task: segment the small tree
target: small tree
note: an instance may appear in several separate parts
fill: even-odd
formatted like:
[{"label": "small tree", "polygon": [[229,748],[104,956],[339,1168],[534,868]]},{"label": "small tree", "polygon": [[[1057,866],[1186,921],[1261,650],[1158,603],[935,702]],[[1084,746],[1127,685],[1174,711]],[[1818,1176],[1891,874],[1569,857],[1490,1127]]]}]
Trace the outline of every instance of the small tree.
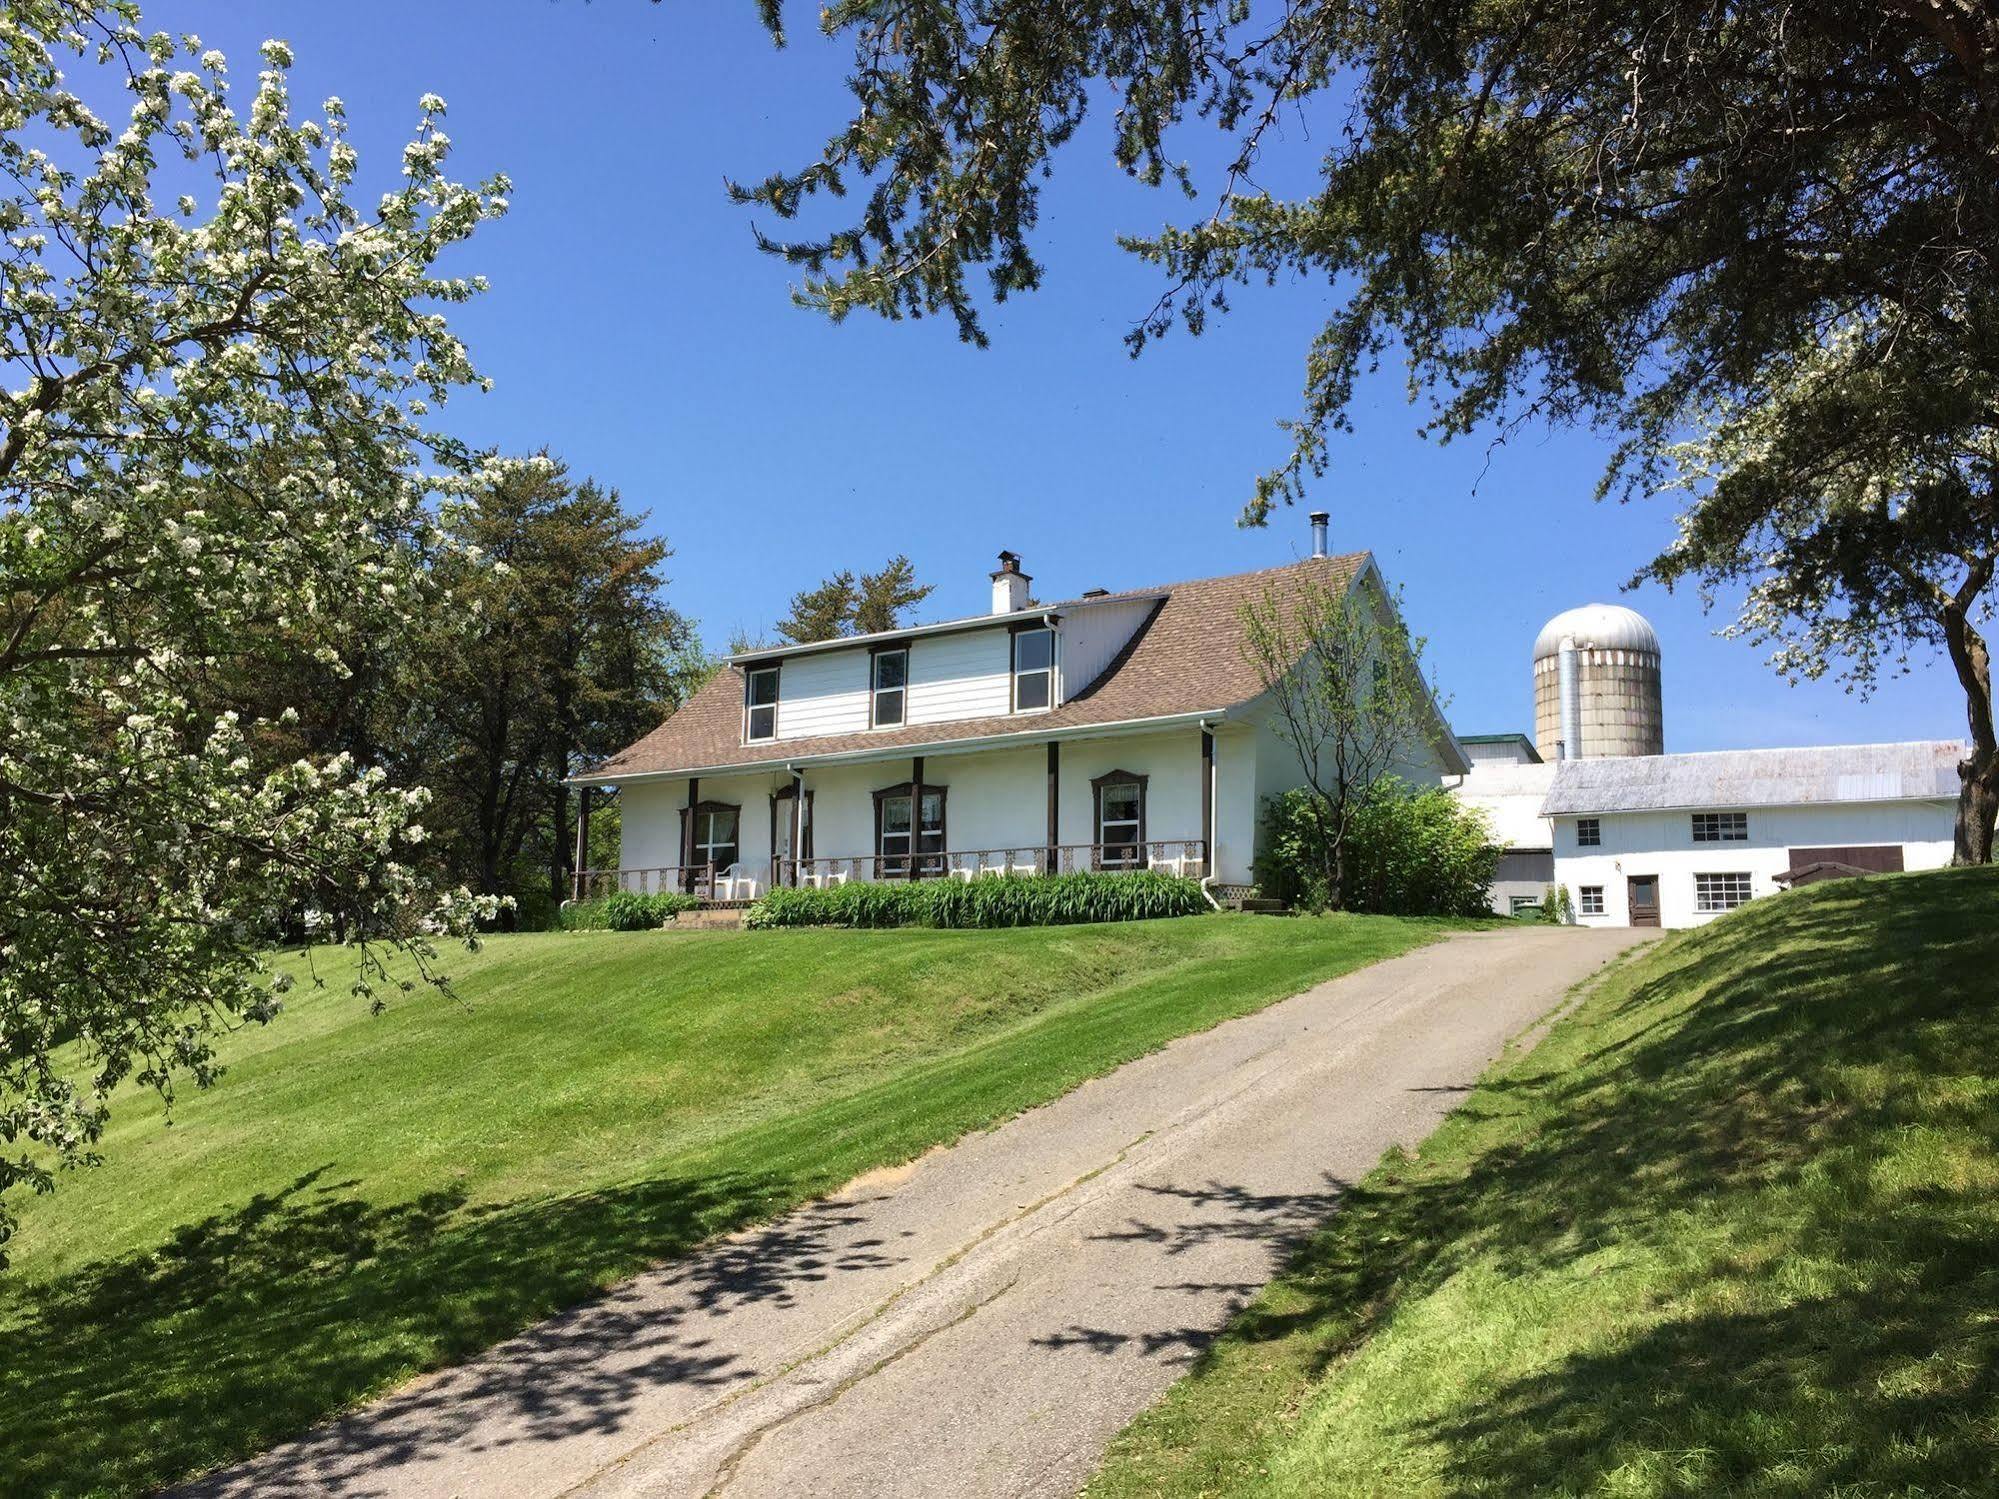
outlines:
[{"label": "small tree", "polygon": [[877,573],[860,575],[851,625],[855,634],[872,634],[899,628],[910,610],[925,600],[934,590],[934,585],[920,584],[916,581],[913,565],[907,555],[896,555]]},{"label": "small tree", "polygon": [[1419,670],[1423,641],[1410,637],[1398,606],[1368,578],[1350,587],[1318,579],[1290,591],[1270,587],[1242,609],[1243,654],[1268,696],[1277,733],[1295,752],[1303,779],[1319,870],[1331,904],[1338,909],[1345,898],[1348,839],[1366,793],[1423,739],[1432,714],[1432,702]]}]

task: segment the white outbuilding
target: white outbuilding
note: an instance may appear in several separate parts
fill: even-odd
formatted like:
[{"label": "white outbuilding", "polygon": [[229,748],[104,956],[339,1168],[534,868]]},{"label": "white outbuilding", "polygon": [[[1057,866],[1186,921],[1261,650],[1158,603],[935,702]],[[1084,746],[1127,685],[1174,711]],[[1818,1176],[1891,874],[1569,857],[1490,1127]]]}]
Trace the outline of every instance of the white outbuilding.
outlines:
[{"label": "white outbuilding", "polygon": [[1699,925],[1754,898],[1825,875],[1939,868],[1950,860],[1962,745],[1952,741],[1912,742],[1565,760],[1557,765],[1542,812],[1551,824],[1556,881],[1567,888],[1581,924],[1680,927]]}]

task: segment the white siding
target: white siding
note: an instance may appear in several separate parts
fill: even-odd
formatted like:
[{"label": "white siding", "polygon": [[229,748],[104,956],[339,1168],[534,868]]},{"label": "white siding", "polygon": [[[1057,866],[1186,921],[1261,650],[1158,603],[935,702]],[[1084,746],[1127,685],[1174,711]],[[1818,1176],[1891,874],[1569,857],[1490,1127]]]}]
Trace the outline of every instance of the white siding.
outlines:
[{"label": "white siding", "polygon": [[1092,684],[1158,606],[1153,598],[1073,607],[1062,616],[1058,629],[1058,646],[1061,690],[1059,700],[1066,701]]},{"label": "white siding", "polygon": [[1584,925],[1628,925],[1627,880],[1630,876],[1657,875],[1662,927],[1675,928],[1704,924],[1718,914],[1697,911],[1694,874],[1748,873],[1755,898],[1777,892],[1774,876],[1789,869],[1791,848],[1901,845],[1906,870],[1937,868],[1949,863],[1954,813],[1951,802],[1904,802],[1747,808],[1749,837],[1747,842],[1693,843],[1689,811],[1653,811],[1601,815],[1601,846],[1580,848],[1576,840],[1576,816],[1553,818],[1557,878],[1579,905],[1579,887],[1603,886],[1604,915],[1578,918]]},{"label": "white siding", "polygon": [[909,724],[938,723],[1008,714],[1011,704],[1010,672],[1011,654],[1009,632],[1003,627],[916,639],[911,647],[908,716]]},{"label": "white siding", "polygon": [[777,735],[782,739],[865,731],[869,726],[869,653],[863,649],[812,654],[785,659],[781,666]]}]

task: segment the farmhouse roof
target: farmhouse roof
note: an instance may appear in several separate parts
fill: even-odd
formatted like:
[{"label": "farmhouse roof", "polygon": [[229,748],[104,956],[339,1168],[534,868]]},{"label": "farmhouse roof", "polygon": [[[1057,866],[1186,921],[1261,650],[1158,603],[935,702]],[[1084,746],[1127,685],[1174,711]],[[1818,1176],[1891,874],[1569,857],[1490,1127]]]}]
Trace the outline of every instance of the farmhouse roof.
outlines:
[{"label": "farmhouse roof", "polygon": [[[1034,606],[1021,614],[980,616],[948,623],[957,629],[1004,628],[1028,614],[1047,614],[1149,598],[1154,607],[1121,651],[1098,676],[1051,711],[1030,716],[1003,715],[909,727],[744,743],[742,734],[744,678],[736,657],[654,731],[578,778],[585,781],[612,781],[643,776],[686,774],[863,752],[915,751],[964,741],[1015,736],[1028,743],[1065,731],[1224,712],[1260,697],[1263,686],[1241,651],[1241,608],[1271,588],[1281,597],[1315,584],[1346,585],[1369,564],[1369,553],[1306,559],[1274,568]],[[933,625],[836,642],[849,648],[906,634],[916,639],[945,627]]]},{"label": "farmhouse roof", "polygon": [[1913,800],[1952,800],[1958,795],[1957,762],[1965,751],[1955,740],[1910,742],[1575,759],[1560,762],[1542,814],[1549,816],[1647,811]]}]

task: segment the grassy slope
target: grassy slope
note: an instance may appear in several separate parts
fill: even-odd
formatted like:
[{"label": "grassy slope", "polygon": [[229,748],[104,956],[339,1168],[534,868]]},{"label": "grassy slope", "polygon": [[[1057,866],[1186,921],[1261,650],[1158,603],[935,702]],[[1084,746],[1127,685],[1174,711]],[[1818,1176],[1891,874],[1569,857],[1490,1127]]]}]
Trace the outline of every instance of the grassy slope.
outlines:
[{"label": "grassy slope", "polygon": [[1538,1050],[1499,1066],[1416,1158],[1388,1160],[1189,1378],[1121,1436],[1089,1495],[1613,1494],[1987,1494],[1999,1461],[1999,869],[1837,883],[1767,901],[1621,963]]},{"label": "grassy slope", "polygon": [[343,988],[303,995],[277,1025],[232,1036],[221,1086],[180,1100],[170,1129],[150,1096],[122,1099],[98,1169],[66,1180],[54,1197],[22,1203],[24,1222],[0,1291],[0,1494],[125,1492],[151,1486],[261,1447],[424,1368],[461,1358],[659,1258],[1039,1102],[1162,1043],[1430,938],[1437,926],[1361,918],[1293,922],[1212,918],[1033,931],[581,934],[503,938],[452,965],[467,1006],[423,999],[373,1018]]}]

